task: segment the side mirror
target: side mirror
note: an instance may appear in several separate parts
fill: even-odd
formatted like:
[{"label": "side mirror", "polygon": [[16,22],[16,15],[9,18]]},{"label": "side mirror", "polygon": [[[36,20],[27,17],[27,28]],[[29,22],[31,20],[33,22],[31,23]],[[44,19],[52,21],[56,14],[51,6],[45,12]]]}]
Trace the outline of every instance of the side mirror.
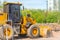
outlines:
[{"label": "side mirror", "polygon": [[24,7],[23,5],[23,9],[24,11]]},{"label": "side mirror", "polygon": [[24,6],[20,6],[21,10],[25,11],[23,10],[25,9]]}]

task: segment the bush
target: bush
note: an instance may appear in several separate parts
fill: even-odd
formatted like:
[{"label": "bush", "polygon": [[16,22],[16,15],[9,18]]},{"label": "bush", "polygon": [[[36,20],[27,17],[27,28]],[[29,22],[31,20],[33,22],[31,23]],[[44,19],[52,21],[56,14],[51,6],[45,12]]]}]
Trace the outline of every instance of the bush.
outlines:
[{"label": "bush", "polygon": [[29,10],[25,9],[27,10],[22,11],[22,13],[25,17],[27,13],[28,15],[28,13],[32,15],[30,16],[37,21],[39,23],[46,23],[44,22],[49,23],[56,23],[59,19],[60,21],[60,12],[53,12],[55,11],[46,13],[45,14],[44,10],[35,9]]}]

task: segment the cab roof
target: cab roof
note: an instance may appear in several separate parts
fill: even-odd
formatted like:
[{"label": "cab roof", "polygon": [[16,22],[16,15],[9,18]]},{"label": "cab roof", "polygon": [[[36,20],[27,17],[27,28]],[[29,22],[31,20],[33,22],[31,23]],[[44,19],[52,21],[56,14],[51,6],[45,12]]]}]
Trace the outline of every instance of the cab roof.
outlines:
[{"label": "cab roof", "polygon": [[11,2],[5,2],[4,5],[13,4],[17,4],[22,5],[22,3],[18,2],[13,2],[15,3]]}]

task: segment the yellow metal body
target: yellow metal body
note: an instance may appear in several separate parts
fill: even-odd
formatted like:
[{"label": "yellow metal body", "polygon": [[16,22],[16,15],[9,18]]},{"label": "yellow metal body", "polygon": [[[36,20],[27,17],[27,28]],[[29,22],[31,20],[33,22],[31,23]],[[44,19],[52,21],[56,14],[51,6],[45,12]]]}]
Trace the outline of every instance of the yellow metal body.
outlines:
[{"label": "yellow metal body", "polygon": [[2,25],[6,24],[7,18],[7,13],[0,13],[0,25]]},{"label": "yellow metal body", "polygon": [[27,22],[31,22],[32,25],[36,23],[37,22],[30,17],[28,18],[24,16],[23,16],[22,20],[23,18],[22,22],[23,22],[21,25],[21,30],[20,34],[27,34],[27,30],[26,26]]},{"label": "yellow metal body", "polygon": [[13,31],[9,25],[9,29],[8,27],[6,31],[6,26],[3,25],[6,25],[7,20],[8,16],[7,15],[9,14],[5,13],[2,13],[1,11],[0,16],[0,27],[2,24],[4,28],[5,27],[4,31],[3,29],[4,35],[6,38],[6,32],[9,40],[9,37],[10,39],[12,35],[12,31]]},{"label": "yellow metal body", "polygon": [[[21,25],[21,30],[20,34],[27,34],[27,30],[26,26],[27,22],[30,22],[32,25],[36,23],[36,20],[34,20],[30,17],[27,17],[23,16],[21,20],[21,22],[23,22]],[[51,30],[51,28],[47,26],[39,26],[40,30],[40,35],[44,37],[46,35],[47,31],[47,30]],[[7,18],[8,16],[7,15],[9,14],[5,13],[0,13],[0,25],[2,25],[6,24]],[[10,3],[6,3],[4,4],[8,4]],[[8,30],[7,32],[9,33]],[[35,33],[34,31],[33,33]],[[13,2],[13,4],[14,4],[14,3]],[[16,3],[15,2],[15,4],[16,4]],[[18,4],[19,4],[19,3],[18,2]],[[35,29],[35,31],[36,31],[36,30]]]},{"label": "yellow metal body", "polygon": [[[22,25],[21,23],[21,30],[20,34],[27,34],[27,31],[26,24],[28,21],[31,22],[32,25],[36,23],[36,21],[29,17],[30,18],[28,18],[24,16],[23,17],[23,21],[22,19],[23,23]],[[46,36],[47,32],[48,29],[50,32],[51,28],[47,26],[42,26],[44,25],[40,26],[39,25],[40,31],[40,35],[44,37]],[[2,25],[6,24],[7,18],[7,16],[8,18],[7,13],[0,13],[0,25]],[[9,33],[9,32],[8,31],[8,33]]]},{"label": "yellow metal body", "polygon": [[[20,34],[27,34],[27,31],[26,24],[28,21],[31,22],[32,25],[36,23],[37,22],[30,17],[28,19],[27,17],[23,17],[23,24],[21,24],[21,27],[22,29]],[[39,26],[40,30],[40,34],[42,37],[46,37],[47,33],[47,31],[51,31],[51,28],[50,27],[46,25],[47,26],[43,25],[41,25]],[[31,32],[36,34],[37,32],[35,29],[34,32]]]},{"label": "yellow metal body", "polygon": [[48,26],[44,26],[43,25],[39,26],[40,28],[40,34],[42,37],[46,37],[48,31],[51,31],[51,28]]}]

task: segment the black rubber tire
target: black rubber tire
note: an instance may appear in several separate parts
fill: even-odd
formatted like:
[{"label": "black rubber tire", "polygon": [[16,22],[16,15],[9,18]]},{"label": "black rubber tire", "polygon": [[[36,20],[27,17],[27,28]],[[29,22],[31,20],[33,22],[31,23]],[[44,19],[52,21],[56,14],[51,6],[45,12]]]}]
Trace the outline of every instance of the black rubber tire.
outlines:
[{"label": "black rubber tire", "polygon": [[[7,24],[3,25],[3,32],[5,28],[6,30],[6,27],[11,29],[11,35],[7,38],[10,39],[13,37],[13,30],[12,26],[8,25],[10,24]],[[6,36],[3,37],[6,38]]]},{"label": "black rubber tire", "polygon": [[[29,37],[34,38],[35,38],[39,37],[40,33],[40,30],[39,25],[31,25],[29,29],[26,31],[29,33],[27,33]],[[33,35],[32,32],[33,28],[37,28],[38,31],[36,35]]]}]

